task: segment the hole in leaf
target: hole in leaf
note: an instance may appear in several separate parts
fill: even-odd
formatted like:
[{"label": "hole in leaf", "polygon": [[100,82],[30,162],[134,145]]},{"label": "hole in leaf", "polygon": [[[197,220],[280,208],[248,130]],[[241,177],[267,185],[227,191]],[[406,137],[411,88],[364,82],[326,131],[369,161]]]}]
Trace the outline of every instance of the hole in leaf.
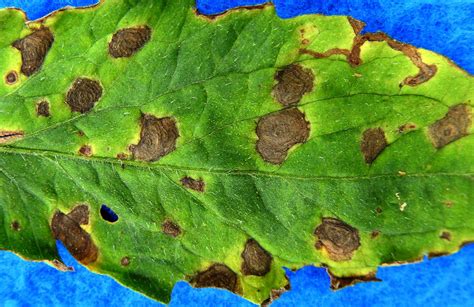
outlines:
[{"label": "hole in leaf", "polygon": [[107,221],[113,223],[117,222],[119,217],[118,216],[113,210],[104,204],[101,206],[100,213],[102,218]]}]

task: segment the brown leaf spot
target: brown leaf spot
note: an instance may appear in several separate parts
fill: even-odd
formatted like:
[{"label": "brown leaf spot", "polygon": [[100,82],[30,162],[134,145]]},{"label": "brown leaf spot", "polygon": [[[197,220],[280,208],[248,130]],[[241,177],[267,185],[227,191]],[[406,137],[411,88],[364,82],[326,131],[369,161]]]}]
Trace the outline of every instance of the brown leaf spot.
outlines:
[{"label": "brown leaf spot", "polygon": [[155,161],[175,150],[176,141],[179,136],[179,134],[175,120],[170,117],[158,118],[152,115],[144,114],[141,119],[141,131],[140,140],[137,145],[132,145],[130,149],[135,159],[146,161]]},{"label": "brown leaf spot", "polygon": [[6,143],[17,139],[23,138],[24,134],[24,132],[20,131],[0,131],[0,144]]},{"label": "brown leaf spot", "polygon": [[10,71],[5,77],[5,82],[10,85],[11,85],[17,82],[18,78],[18,76],[16,72],[14,71]]},{"label": "brown leaf spot", "polygon": [[305,119],[304,113],[295,108],[287,109],[271,114],[265,116],[260,119],[257,125],[256,131],[258,138],[256,146],[257,150],[265,161],[275,164],[281,164],[287,157],[288,150],[296,144],[303,143],[308,139],[309,133],[309,124]]},{"label": "brown leaf spot", "polygon": [[92,147],[88,145],[84,145],[82,146],[81,146],[79,150],[79,154],[83,156],[88,157],[92,156]]},{"label": "brown leaf spot", "polygon": [[11,228],[15,231],[19,231],[21,230],[21,226],[19,222],[16,220],[14,220],[11,224]]},{"label": "brown leaf spot", "polygon": [[67,216],[73,220],[80,225],[87,225],[89,222],[89,208],[86,204],[81,204],[76,206],[73,209]]},{"label": "brown leaf spot", "polygon": [[387,143],[384,132],[381,128],[371,128],[366,130],[363,134],[362,139],[360,146],[361,152],[363,153],[366,164],[371,164],[384,149],[387,145]]},{"label": "brown leaf spot", "polygon": [[102,87],[98,81],[86,78],[77,78],[72,85],[67,94],[66,102],[70,107],[73,112],[77,112],[84,113],[89,112],[94,106],[97,101],[101,98],[102,94]]},{"label": "brown leaf spot", "polygon": [[109,53],[113,58],[130,57],[138,51],[150,40],[151,36],[151,29],[147,26],[142,26],[138,27],[128,28],[118,30],[113,36],[109,44]]},{"label": "brown leaf spot", "polygon": [[451,241],[452,237],[451,233],[447,231],[443,231],[440,236],[440,238],[448,241]]},{"label": "brown leaf spot", "polygon": [[380,234],[380,231],[379,230],[375,230],[371,232],[371,238],[373,239],[377,238]]},{"label": "brown leaf spot", "polygon": [[44,100],[42,100],[36,104],[36,112],[38,116],[49,117],[50,115],[50,107],[48,101]]},{"label": "brown leaf spot", "polygon": [[330,285],[331,289],[336,290],[337,290],[350,286],[354,285],[361,282],[367,282],[371,281],[380,282],[381,280],[375,276],[375,273],[368,274],[366,275],[356,276],[340,277],[333,275],[329,270],[328,273],[330,277]]},{"label": "brown leaf spot", "polygon": [[237,274],[224,264],[214,264],[204,271],[197,274],[191,281],[192,285],[197,288],[206,288],[210,287],[227,289],[232,292],[238,292],[238,281]]},{"label": "brown leaf spot", "polygon": [[323,218],[322,224],[317,227],[314,233],[318,239],[319,245],[325,248],[329,255],[330,259],[337,261],[351,260],[354,251],[357,250],[360,245],[360,239],[358,230],[347,224],[335,218]]},{"label": "brown leaf spot", "polygon": [[124,266],[128,266],[130,263],[130,258],[128,257],[123,257],[121,260],[121,265]]},{"label": "brown leaf spot", "polygon": [[450,109],[444,118],[440,119],[429,127],[429,134],[433,143],[434,147],[438,149],[443,147],[448,144],[468,135],[468,130],[472,123],[472,116],[471,111],[468,105],[464,104],[460,104],[450,108]]},{"label": "brown leaf spot", "polygon": [[311,91],[313,88],[314,75],[310,69],[305,69],[299,65],[293,64],[279,71],[275,75],[275,79],[279,82],[273,87],[272,94],[278,102],[285,106],[288,106],[299,102],[304,94]]},{"label": "brown leaf spot", "polygon": [[185,177],[184,177],[180,180],[181,184],[187,188],[200,192],[204,192],[205,184],[203,180],[201,179],[197,180],[187,176]]},{"label": "brown leaf spot", "polygon": [[244,275],[248,275],[263,276],[267,274],[271,269],[272,257],[268,252],[261,247],[257,241],[253,239],[249,239],[246,243],[245,248],[241,255],[243,260],[241,270]]},{"label": "brown leaf spot", "polygon": [[176,237],[180,235],[182,232],[180,226],[172,221],[168,219],[167,219],[163,222],[162,227],[162,231],[167,235],[172,237]]},{"label": "brown leaf spot", "polygon": [[40,29],[25,37],[14,42],[12,46],[17,49],[21,52],[22,62],[21,71],[25,76],[30,76],[38,70],[40,69],[48,52],[52,45],[54,40],[53,34],[51,32],[48,28],[44,27]]},{"label": "brown leaf spot", "polygon": [[376,215],[377,213],[378,215],[382,213],[383,211],[383,209],[379,207],[375,208]]},{"label": "brown leaf spot", "polygon": [[80,262],[85,265],[89,264],[97,260],[98,254],[98,250],[89,234],[81,228],[80,224],[73,219],[58,210],[54,215],[51,224],[51,228],[54,238],[61,241],[72,255]]}]

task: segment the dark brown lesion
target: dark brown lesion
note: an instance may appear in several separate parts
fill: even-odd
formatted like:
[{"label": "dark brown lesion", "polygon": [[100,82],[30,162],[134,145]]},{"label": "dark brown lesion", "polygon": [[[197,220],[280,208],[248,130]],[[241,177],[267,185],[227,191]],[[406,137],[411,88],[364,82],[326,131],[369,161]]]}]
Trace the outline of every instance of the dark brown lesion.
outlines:
[{"label": "dark brown lesion", "polygon": [[102,96],[103,90],[101,85],[98,80],[94,80],[87,78],[77,78],[72,85],[67,94],[66,102],[70,107],[73,112],[87,113],[92,109]]},{"label": "dark brown lesion", "polygon": [[180,235],[181,235],[182,231],[180,226],[176,223],[169,219],[166,219],[162,224],[162,229],[163,233],[169,236],[174,238]]},{"label": "dark brown lesion", "polygon": [[311,70],[296,64],[292,64],[276,72],[275,77],[278,83],[273,87],[272,94],[278,102],[285,106],[296,104],[300,101],[304,94],[311,92],[313,88],[314,76]]},{"label": "dark brown lesion", "polygon": [[283,294],[291,289],[291,286],[287,277],[288,284],[285,286],[281,288],[277,289],[271,289],[269,298],[262,302],[261,306],[264,307],[270,306],[273,302],[280,298]]},{"label": "dark brown lesion", "polygon": [[18,73],[17,75],[16,71],[10,71],[5,77],[5,82],[9,85],[11,85],[15,84],[18,80]]},{"label": "dark brown lesion", "polygon": [[[78,209],[78,212],[73,211],[67,215],[60,211],[56,211],[53,216],[51,223],[51,229],[54,238],[61,241],[72,255],[80,262],[85,265],[87,265],[96,261],[98,257],[98,250],[91,237],[81,226],[84,221],[84,217],[80,215],[85,214],[84,209]],[[88,208],[87,210],[87,216],[88,214]]]},{"label": "dark brown lesion", "polygon": [[465,136],[469,135],[469,129],[472,124],[472,115],[470,106],[466,104],[460,104],[450,108],[448,112],[444,117],[433,124],[429,128],[429,134],[435,148],[439,149]]},{"label": "dark brown lesion", "polygon": [[451,241],[452,237],[452,234],[451,233],[447,231],[443,231],[440,235],[440,238],[445,240],[447,241]]},{"label": "dark brown lesion", "polygon": [[295,108],[286,109],[264,116],[258,121],[256,131],[258,138],[256,149],[265,161],[275,164],[280,164],[286,159],[289,149],[298,144],[306,142],[309,136],[309,124],[305,119],[304,113]]},{"label": "dark brown lesion", "polygon": [[353,253],[360,247],[360,239],[358,230],[346,223],[338,219],[332,218],[323,218],[322,223],[315,229],[314,234],[316,235],[317,239],[315,246],[318,250],[324,248],[327,252],[330,259],[336,261],[343,261],[352,259]]},{"label": "dark brown lesion", "polygon": [[232,292],[237,293],[239,292],[239,288],[238,277],[236,273],[232,271],[229,267],[223,264],[218,263],[212,265],[207,269],[199,273],[194,277],[192,278],[190,282],[193,287],[200,288],[209,288],[209,287],[226,289]]},{"label": "dark brown lesion", "polygon": [[364,131],[360,145],[360,149],[362,153],[367,164],[371,164],[387,146],[387,141],[383,129],[379,128],[370,128]]},{"label": "dark brown lesion", "polygon": [[76,222],[80,225],[88,225],[89,223],[89,206],[85,204],[80,204],[76,206],[75,206],[67,216]]},{"label": "dark brown lesion", "polygon": [[328,272],[328,273],[330,277],[330,285],[331,289],[336,290],[337,290],[363,282],[380,282],[381,280],[375,276],[375,273],[371,273],[366,275],[355,275],[351,276],[341,277],[336,276],[329,271]]},{"label": "dark brown lesion", "polygon": [[347,18],[350,24],[353,29],[355,34],[358,35],[362,32],[363,28],[367,25],[365,23],[361,21],[350,16],[347,17]]},{"label": "dark brown lesion", "polygon": [[10,225],[12,230],[16,231],[20,231],[21,230],[21,226],[19,222],[17,220],[13,220],[15,221],[12,221],[11,225]]},{"label": "dark brown lesion", "polygon": [[272,257],[265,249],[263,249],[257,241],[253,239],[249,239],[246,243],[245,248],[241,255],[243,261],[241,266],[241,270],[244,275],[248,275],[263,276],[267,274],[271,269]]},{"label": "dark brown lesion", "polygon": [[50,107],[49,102],[45,100],[40,100],[36,105],[36,110],[37,116],[48,117],[50,117]]},{"label": "dark brown lesion", "polygon": [[53,33],[46,27],[42,27],[29,35],[25,37],[14,42],[12,46],[17,49],[21,52],[22,62],[21,71],[25,76],[30,76],[40,69],[44,61],[46,56],[52,45],[54,41]]},{"label": "dark brown lesion", "polygon": [[78,152],[81,155],[87,157],[91,157],[93,153],[92,148],[90,145],[84,145],[82,146],[81,146]]},{"label": "dark brown lesion", "polygon": [[201,179],[195,179],[188,176],[184,176],[180,181],[183,186],[190,189],[194,190],[198,192],[204,192],[205,186],[205,184],[203,180]]},{"label": "dark brown lesion", "polygon": [[147,26],[141,26],[137,27],[133,27],[118,30],[113,36],[109,44],[109,54],[115,58],[130,57],[137,52],[150,40],[152,32],[151,28]]},{"label": "dark brown lesion", "polygon": [[151,161],[155,161],[175,150],[177,138],[179,137],[179,133],[176,122],[173,118],[169,117],[159,118],[149,114],[143,114],[141,118],[141,127],[140,140],[137,145],[131,145],[130,149],[135,159],[151,162]]}]

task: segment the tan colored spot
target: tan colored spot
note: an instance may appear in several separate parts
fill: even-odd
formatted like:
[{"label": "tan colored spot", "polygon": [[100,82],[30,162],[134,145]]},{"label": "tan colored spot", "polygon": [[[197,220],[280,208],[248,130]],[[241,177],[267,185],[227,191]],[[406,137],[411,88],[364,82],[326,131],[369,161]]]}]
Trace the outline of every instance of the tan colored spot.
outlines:
[{"label": "tan colored spot", "polygon": [[387,143],[384,132],[381,128],[371,128],[364,131],[360,145],[361,151],[367,164],[371,164],[384,149],[387,145]]},{"label": "tan colored spot", "polygon": [[66,102],[70,107],[73,112],[87,113],[94,107],[97,101],[101,98],[102,94],[102,87],[98,81],[86,78],[77,78],[72,85],[67,94]]},{"label": "tan colored spot", "polygon": [[276,164],[280,164],[286,159],[289,149],[298,144],[303,143],[308,139],[309,133],[309,124],[305,119],[304,113],[295,108],[291,108],[267,115],[261,118],[258,123],[256,131],[258,138],[256,146],[257,150],[264,160],[270,163]]},{"label": "tan colored spot", "polygon": [[290,290],[291,288],[290,284],[288,283],[287,285],[281,288],[277,289],[271,289],[270,293],[270,297],[261,304],[262,307],[266,307],[271,305],[273,302],[281,297],[281,295]]},{"label": "tan colored spot", "polygon": [[263,276],[267,274],[271,269],[272,257],[266,250],[261,247],[257,241],[253,239],[249,239],[246,243],[245,248],[241,255],[243,260],[241,270],[244,275],[248,275]]},{"label": "tan colored spot", "polygon": [[48,101],[44,100],[42,100],[36,104],[36,112],[38,116],[49,117],[50,115],[50,107]]},{"label": "tan colored spot", "polygon": [[15,84],[17,82],[18,78],[18,76],[16,72],[14,71],[10,71],[5,77],[5,82],[10,85]]},{"label": "tan colored spot", "polygon": [[114,34],[110,43],[109,44],[109,53],[113,58],[129,57],[137,52],[150,40],[151,36],[151,29],[147,26],[141,26],[139,27],[127,28],[119,30]]},{"label": "tan colored spot", "polygon": [[338,277],[334,275],[329,271],[328,271],[330,278],[330,285],[331,289],[336,290],[337,290],[350,286],[354,285],[361,282],[369,282],[371,281],[380,282],[381,280],[375,276],[375,273],[371,273],[366,275],[351,276],[343,277]]},{"label": "tan colored spot", "polygon": [[22,62],[21,71],[25,76],[30,76],[40,69],[48,52],[52,45],[54,40],[53,34],[51,32],[48,28],[44,27],[23,38],[14,42],[12,46],[17,49],[21,52]]},{"label": "tan colored spot", "polygon": [[207,288],[209,287],[226,289],[232,292],[238,292],[238,281],[237,274],[224,264],[214,264],[204,271],[197,274],[190,282],[194,287],[199,288]]},{"label": "tan colored spot", "polygon": [[140,140],[137,145],[131,145],[130,149],[135,159],[146,161],[155,161],[175,150],[176,146],[176,141],[179,136],[179,134],[175,120],[170,117],[158,118],[152,115],[144,114],[141,119],[141,131]]},{"label": "tan colored spot", "polygon": [[80,224],[73,219],[58,210],[54,215],[51,224],[51,228],[54,238],[61,241],[72,255],[80,262],[85,265],[87,265],[96,261],[98,256],[98,250],[89,234],[81,228]]},{"label": "tan colored spot", "polygon": [[128,257],[123,257],[121,260],[121,265],[124,266],[128,266],[130,263],[130,258]]},{"label": "tan colored spot", "polygon": [[174,222],[168,219],[167,219],[163,222],[162,227],[162,231],[167,235],[172,237],[176,237],[180,235],[182,232],[180,226]]},{"label": "tan colored spot", "polygon": [[201,179],[197,180],[187,176],[181,179],[181,184],[187,188],[200,192],[204,192],[205,184],[203,180]]},{"label": "tan colored spot", "polygon": [[472,123],[472,116],[470,107],[465,104],[460,104],[450,108],[445,117],[432,124],[429,128],[429,133],[434,147],[438,149],[443,147],[450,143],[455,141],[469,134],[468,131]]},{"label": "tan colored spot", "polygon": [[79,150],[79,154],[83,156],[88,157],[92,156],[92,147],[88,145],[84,145],[82,146],[81,146]]},{"label": "tan colored spot", "polygon": [[24,132],[20,131],[0,131],[0,144],[7,143],[11,141],[12,141],[23,138],[24,136]]},{"label": "tan colored spot", "polygon": [[117,154],[117,159],[122,160],[127,160],[128,158],[128,154],[124,153],[121,153]]},{"label": "tan colored spot", "polygon": [[322,222],[323,223],[316,228],[314,233],[318,239],[316,246],[316,248],[325,248],[330,258],[335,261],[343,261],[351,259],[354,251],[358,249],[360,245],[360,239],[358,230],[340,220],[333,218],[323,218]]},{"label": "tan colored spot", "polygon": [[275,75],[275,79],[279,82],[273,87],[272,94],[278,102],[285,106],[296,104],[300,101],[304,94],[311,91],[313,88],[314,76],[311,70],[304,68],[300,65],[292,64],[279,71]]}]

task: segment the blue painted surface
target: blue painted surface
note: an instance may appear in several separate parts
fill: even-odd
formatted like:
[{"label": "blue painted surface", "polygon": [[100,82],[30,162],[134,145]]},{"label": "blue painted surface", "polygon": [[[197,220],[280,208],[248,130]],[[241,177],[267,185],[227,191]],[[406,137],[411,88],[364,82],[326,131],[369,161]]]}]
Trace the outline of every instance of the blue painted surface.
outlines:
[{"label": "blue painted surface", "polygon": [[[296,306],[335,305],[362,306],[370,305],[385,306],[408,306],[425,305],[474,306],[474,245],[469,245],[455,255],[434,259],[413,265],[381,268],[377,275],[384,282],[360,284],[337,292],[331,292],[328,287],[329,279],[323,268],[306,267],[296,272],[287,272],[293,289],[284,294],[274,306]],[[327,1],[297,0],[293,1],[275,0],[277,11],[281,17],[289,17],[305,13],[320,13],[334,15],[351,15],[368,23],[366,30],[370,32],[381,30],[402,41],[433,50],[448,56],[468,71],[474,72],[472,48],[474,44],[474,0],[453,0],[442,3],[436,0],[337,0]],[[76,272],[62,273],[42,263],[26,262],[8,252],[0,252],[0,305],[15,306],[38,305],[63,305],[88,306],[103,304],[114,306],[131,305],[137,306],[160,305],[121,286],[109,277],[93,274],[78,264],[59,243],[58,249],[65,263],[74,267]],[[244,300],[226,291],[208,289],[193,289],[183,281],[175,286],[171,306],[199,305],[204,306],[252,306]],[[22,7],[31,19],[35,19],[66,5],[90,5],[96,0],[0,0],[0,7]],[[258,0],[200,0],[197,5],[203,13],[217,13],[234,6],[262,3]]]}]

